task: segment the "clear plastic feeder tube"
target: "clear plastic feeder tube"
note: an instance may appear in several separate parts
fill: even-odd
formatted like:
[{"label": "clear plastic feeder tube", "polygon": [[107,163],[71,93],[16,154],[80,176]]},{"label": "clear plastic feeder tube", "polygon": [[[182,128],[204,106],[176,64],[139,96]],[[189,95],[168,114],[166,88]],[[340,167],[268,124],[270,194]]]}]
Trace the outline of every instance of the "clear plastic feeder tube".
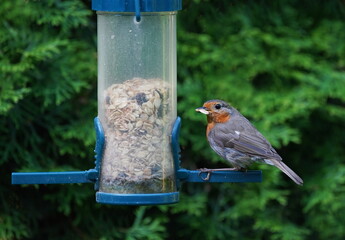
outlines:
[{"label": "clear plastic feeder tube", "polygon": [[105,134],[105,146],[101,165],[100,192],[125,194],[136,193],[163,193],[176,192],[174,166],[170,143],[171,130],[176,117],[176,12],[169,12],[141,13],[141,20],[137,22],[134,13],[97,12],[98,20],[98,115],[101,121]]}]

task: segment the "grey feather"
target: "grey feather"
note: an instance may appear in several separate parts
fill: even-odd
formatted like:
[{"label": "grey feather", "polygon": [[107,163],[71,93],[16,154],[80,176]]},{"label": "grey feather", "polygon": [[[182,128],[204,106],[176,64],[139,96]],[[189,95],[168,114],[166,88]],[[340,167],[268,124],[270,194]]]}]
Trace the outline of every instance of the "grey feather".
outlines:
[{"label": "grey feather", "polygon": [[282,159],[276,151],[261,133],[243,116],[235,109],[229,106],[229,112],[231,112],[231,117],[229,121],[224,123],[217,123],[207,136],[212,149],[223,158],[228,160],[233,166],[239,168],[239,167],[244,168],[252,162],[263,162],[275,166],[281,170],[297,184],[302,185],[303,181],[300,177],[283,162]]},{"label": "grey feather", "polygon": [[295,182],[295,183],[299,185],[303,185],[303,180],[291,169],[282,161],[274,159],[270,159],[271,162],[278,168],[282,171]]},{"label": "grey feather", "polygon": [[[217,139],[216,141],[218,145],[225,147],[233,148],[250,156],[259,156],[263,158],[270,158],[277,159],[281,160],[281,158],[274,149],[271,145],[257,129],[245,118],[241,114],[235,110],[234,114],[232,116],[230,121],[226,123],[218,123],[212,130],[209,135],[209,137]],[[238,132],[239,134],[235,133]]]}]

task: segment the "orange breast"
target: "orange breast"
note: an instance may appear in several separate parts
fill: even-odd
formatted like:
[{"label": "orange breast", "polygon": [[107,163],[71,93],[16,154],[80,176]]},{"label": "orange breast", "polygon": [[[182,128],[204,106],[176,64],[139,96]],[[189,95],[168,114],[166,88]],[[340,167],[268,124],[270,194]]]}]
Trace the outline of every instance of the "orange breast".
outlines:
[{"label": "orange breast", "polygon": [[213,121],[211,123],[210,121],[207,125],[206,134],[207,137],[209,133],[213,128],[214,128],[215,124]]},{"label": "orange breast", "polygon": [[224,123],[230,120],[230,115],[228,114],[213,114],[212,116],[208,115],[207,118],[208,122],[206,132],[206,136],[208,136],[209,132],[214,128],[217,123]]},{"label": "orange breast", "polygon": [[218,114],[213,117],[213,122],[220,123],[224,123],[230,120],[230,114]]}]

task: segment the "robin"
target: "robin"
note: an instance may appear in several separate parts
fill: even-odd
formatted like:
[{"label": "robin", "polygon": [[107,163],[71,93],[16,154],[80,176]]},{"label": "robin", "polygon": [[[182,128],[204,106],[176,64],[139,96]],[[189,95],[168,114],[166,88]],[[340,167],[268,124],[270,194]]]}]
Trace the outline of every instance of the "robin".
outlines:
[{"label": "robin", "polygon": [[223,158],[229,161],[233,168],[215,169],[202,169],[201,172],[208,172],[208,176],[203,180],[208,180],[211,172],[216,171],[225,170],[242,171],[246,169],[248,165],[254,162],[260,162],[275,166],[281,170],[297,184],[302,186],[303,180],[281,160],[282,159],[276,151],[260,132],[237,110],[222,100],[209,100],[204,103],[202,107],[197,108],[196,111],[207,115],[207,123],[206,135],[211,148],[219,155]]}]

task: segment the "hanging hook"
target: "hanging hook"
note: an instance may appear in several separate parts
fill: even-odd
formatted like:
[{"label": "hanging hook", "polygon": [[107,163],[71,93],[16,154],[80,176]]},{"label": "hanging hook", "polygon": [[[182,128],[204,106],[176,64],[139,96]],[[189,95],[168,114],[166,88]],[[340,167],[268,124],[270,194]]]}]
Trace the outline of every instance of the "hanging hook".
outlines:
[{"label": "hanging hook", "polygon": [[140,22],[141,18],[140,9],[140,0],[135,0],[135,9],[136,21],[139,22]]}]

